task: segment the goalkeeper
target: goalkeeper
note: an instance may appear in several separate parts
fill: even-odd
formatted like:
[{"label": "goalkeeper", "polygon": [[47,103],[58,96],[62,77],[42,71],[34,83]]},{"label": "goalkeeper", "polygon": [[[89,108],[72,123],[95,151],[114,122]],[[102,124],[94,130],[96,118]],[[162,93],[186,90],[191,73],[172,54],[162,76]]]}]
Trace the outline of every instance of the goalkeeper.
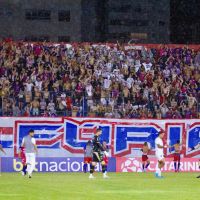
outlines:
[{"label": "goalkeeper", "polygon": [[[103,160],[103,155],[104,155],[108,156],[108,154],[104,149],[102,145],[99,140],[99,136],[102,134],[102,130],[99,128],[97,129],[92,142],[93,142],[93,154],[92,163],[91,165],[89,178],[92,179],[94,178],[93,173],[94,173],[94,169],[97,163],[100,162],[102,166],[103,178],[108,178],[107,174],[106,173],[106,166],[104,161]],[[103,154],[102,153],[103,151]]]}]

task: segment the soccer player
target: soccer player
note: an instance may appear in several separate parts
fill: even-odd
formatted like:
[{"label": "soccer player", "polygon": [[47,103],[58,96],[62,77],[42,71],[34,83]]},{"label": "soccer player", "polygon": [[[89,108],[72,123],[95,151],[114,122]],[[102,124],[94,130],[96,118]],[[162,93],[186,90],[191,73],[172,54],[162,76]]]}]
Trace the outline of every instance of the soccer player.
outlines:
[{"label": "soccer player", "polygon": [[[108,160],[108,156],[104,154],[103,153],[103,158],[102,165],[104,165],[105,169],[105,175],[107,172]],[[102,145],[104,150],[104,151],[109,152],[109,148],[106,142],[107,141],[103,141]]]},{"label": "soccer player", "polygon": [[26,175],[27,171],[26,173],[27,166],[26,162],[25,149],[25,148],[21,146],[20,149],[19,154],[19,158],[21,158],[22,166],[23,164],[22,174],[23,176]]},{"label": "soccer player", "polygon": [[1,144],[0,145],[0,151],[2,151],[6,156],[6,153]]},{"label": "soccer player", "polygon": [[92,141],[91,143],[90,139],[87,143],[85,148],[84,149],[84,161],[83,170],[85,174],[87,171],[87,167],[89,163],[91,165],[93,153]]},{"label": "soccer player", "polygon": [[164,148],[167,148],[167,146],[164,146],[163,143],[164,132],[161,132],[160,130],[159,135],[156,139],[155,142],[156,157],[158,161],[156,168],[156,171],[155,176],[158,178],[163,178],[163,176],[161,174],[161,170],[164,166],[165,165],[164,152],[163,153]]},{"label": "soccer player", "polygon": [[94,169],[97,163],[101,163],[102,165],[103,178],[108,178],[107,174],[104,172],[106,172],[106,168],[102,161],[103,161],[102,151],[107,157],[108,155],[108,154],[104,149],[102,145],[99,140],[99,136],[102,134],[102,130],[99,128],[97,129],[92,142],[93,142],[93,154],[92,163],[91,165],[89,178],[92,179],[94,178],[93,173],[94,173]]},{"label": "soccer player", "polygon": [[32,130],[30,130],[28,135],[24,137],[22,141],[22,145],[20,146],[25,147],[25,151],[27,167],[28,177],[30,178],[32,177],[32,173],[35,168],[35,154],[38,152],[35,139],[34,136],[34,131]]},{"label": "soccer player", "polygon": [[174,145],[169,147],[169,148],[174,147],[175,152],[174,155],[174,168],[175,172],[179,172],[180,166],[180,162],[181,148],[180,140],[177,140],[176,144],[174,144]]},{"label": "soccer player", "polygon": [[149,157],[148,159],[148,154],[150,150],[149,146],[148,148],[148,143],[146,142],[144,142],[144,144],[141,150],[143,152],[142,157],[142,162],[143,172],[146,172],[147,169],[150,164]]}]

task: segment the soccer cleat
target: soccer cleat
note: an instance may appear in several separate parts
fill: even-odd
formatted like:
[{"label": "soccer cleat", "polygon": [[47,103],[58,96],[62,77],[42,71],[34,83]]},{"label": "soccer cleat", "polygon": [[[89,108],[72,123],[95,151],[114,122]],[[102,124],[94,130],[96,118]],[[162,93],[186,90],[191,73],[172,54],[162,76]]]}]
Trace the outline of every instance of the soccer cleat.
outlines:
[{"label": "soccer cleat", "polygon": [[26,176],[27,172],[25,171],[21,171],[22,175],[22,176]]},{"label": "soccer cleat", "polygon": [[111,178],[105,174],[103,174],[103,178],[106,179]]},{"label": "soccer cleat", "polygon": [[90,179],[95,179],[95,178],[92,173],[91,175],[90,173],[89,178]]},{"label": "soccer cleat", "polygon": [[159,179],[165,178],[163,176],[159,176],[159,174],[157,173],[155,173],[155,177]]}]

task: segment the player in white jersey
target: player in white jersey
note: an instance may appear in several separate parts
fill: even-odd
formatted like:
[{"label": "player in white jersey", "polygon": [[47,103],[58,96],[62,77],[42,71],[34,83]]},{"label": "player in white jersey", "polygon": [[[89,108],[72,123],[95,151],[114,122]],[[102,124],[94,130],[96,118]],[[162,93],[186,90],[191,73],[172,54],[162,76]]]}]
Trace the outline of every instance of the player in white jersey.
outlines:
[{"label": "player in white jersey", "polygon": [[167,148],[167,146],[164,146],[163,143],[164,132],[159,132],[159,136],[156,138],[155,143],[156,157],[158,161],[156,168],[156,171],[155,176],[158,178],[163,178],[161,174],[161,170],[164,166],[165,165],[164,152],[164,148]]},{"label": "player in white jersey", "polygon": [[30,130],[28,135],[24,137],[22,141],[22,145],[20,146],[25,147],[25,151],[27,167],[28,177],[30,178],[32,177],[32,173],[35,168],[35,154],[38,152],[35,139],[34,137],[33,139],[34,135],[34,131],[32,130]]}]

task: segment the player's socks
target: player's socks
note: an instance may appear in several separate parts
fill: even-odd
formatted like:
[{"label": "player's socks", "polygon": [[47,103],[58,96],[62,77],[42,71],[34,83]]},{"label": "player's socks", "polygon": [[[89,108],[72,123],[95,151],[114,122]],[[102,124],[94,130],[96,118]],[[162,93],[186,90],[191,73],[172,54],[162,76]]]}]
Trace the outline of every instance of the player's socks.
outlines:
[{"label": "player's socks", "polygon": [[87,163],[84,163],[83,168],[84,173],[88,172],[87,171]]},{"label": "player's socks", "polygon": [[105,170],[107,173],[107,165],[105,165]]},{"label": "player's socks", "polygon": [[160,168],[159,170],[158,164],[157,162],[156,169],[156,173],[157,177],[159,174]]},{"label": "player's socks", "polygon": [[27,173],[27,165],[25,165],[25,176]]},{"label": "player's socks", "polygon": [[177,167],[176,162],[174,162],[174,167],[176,173]]},{"label": "player's socks", "polygon": [[147,163],[145,167],[147,169],[150,164],[151,163]]},{"label": "player's socks", "polygon": [[161,169],[159,168],[158,172],[158,176],[161,177]]},{"label": "player's socks", "polygon": [[94,170],[94,166],[92,165],[90,165],[90,174],[93,174]]},{"label": "player's socks", "polygon": [[106,166],[104,165],[102,165],[102,172],[105,173],[106,171]]},{"label": "player's socks", "polygon": [[178,169],[177,169],[179,172],[180,168],[180,161],[178,164]]},{"label": "player's socks", "polygon": [[143,163],[142,166],[143,172],[145,168],[145,165]]},{"label": "player's socks", "polygon": [[92,163],[90,163],[90,171],[92,168]]},{"label": "player's socks", "polygon": [[24,165],[22,170],[24,174],[25,175],[26,175],[26,171],[27,167],[28,166]]},{"label": "player's socks", "polygon": [[27,170],[28,174],[31,174],[31,164],[27,163]]}]

